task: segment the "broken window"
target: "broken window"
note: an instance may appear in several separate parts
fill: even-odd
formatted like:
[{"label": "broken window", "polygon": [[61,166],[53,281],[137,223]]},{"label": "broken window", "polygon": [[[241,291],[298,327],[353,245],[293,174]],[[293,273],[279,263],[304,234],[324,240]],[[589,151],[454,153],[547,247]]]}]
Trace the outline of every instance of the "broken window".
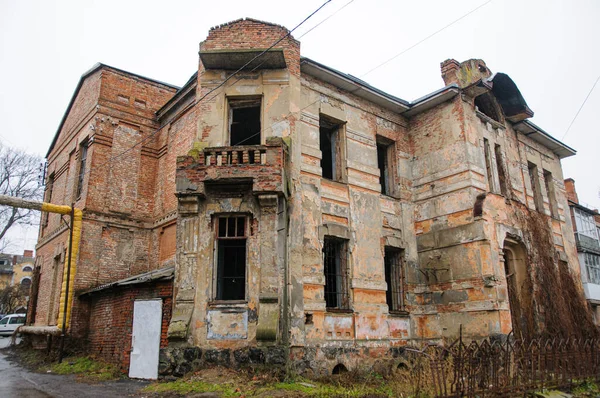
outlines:
[{"label": "broken window", "polygon": [[347,241],[342,239],[331,237],[324,237],[323,258],[325,278],[325,285],[324,290],[326,305],[327,309],[349,309],[349,300],[347,278]]},{"label": "broken window", "polygon": [[80,151],[79,172],[78,176],[77,189],[76,197],[78,200],[81,196],[86,169],[87,150],[88,144],[87,140],[80,144]]},{"label": "broken window", "polygon": [[345,177],[345,165],[344,124],[321,115],[320,118],[320,149],[322,154],[321,161],[322,177],[328,179],[336,181],[344,181]]},{"label": "broken window", "polygon": [[261,98],[253,98],[249,99],[229,99],[229,116],[230,136],[229,142],[231,146],[244,145],[260,145],[261,141]]},{"label": "broken window", "polygon": [[403,266],[403,251],[400,249],[389,247],[385,247],[384,252],[385,280],[387,284],[386,299],[390,312],[404,311]]},{"label": "broken window", "polygon": [[381,186],[381,193],[385,195],[390,195],[393,193],[394,175],[393,171],[394,169],[393,161],[394,157],[394,142],[377,136],[377,156],[378,166],[380,173],[379,181]]},{"label": "broken window", "polygon": [[494,188],[493,175],[491,159],[490,148],[489,141],[485,138],[483,139],[484,147],[484,152],[485,160],[486,172],[488,183],[488,189],[490,192],[494,192]]},{"label": "broken window", "polygon": [[215,300],[244,300],[246,293],[246,244],[247,238],[246,229],[246,222],[247,218],[244,216],[221,216],[217,218],[216,244],[217,256],[216,291]]},{"label": "broken window", "polygon": [[528,169],[530,178],[531,186],[533,193],[535,207],[537,211],[543,211],[543,201],[542,197],[538,171],[537,165],[533,164],[535,163],[528,162]]},{"label": "broken window", "polygon": [[509,193],[507,177],[506,171],[503,160],[501,146],[495,143],[495,152],[496,164],[497,168],[500,187],[500,193],[506,197],[508,197]]},{"label": "broken window", "polygon": [[543,170],[544,177],[547,196],[548,198],[551,216],[558,219],[558,206],[556,198],[555,189],[555,185],[554,185],[552,173],[546,170]]}]

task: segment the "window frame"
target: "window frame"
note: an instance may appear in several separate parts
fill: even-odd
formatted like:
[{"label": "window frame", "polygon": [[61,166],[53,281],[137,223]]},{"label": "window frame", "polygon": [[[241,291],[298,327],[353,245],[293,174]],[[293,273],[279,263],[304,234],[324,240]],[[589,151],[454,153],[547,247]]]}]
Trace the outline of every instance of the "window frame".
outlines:
[{"label": "window frame", "polygon": [[76,200],[81,199],[85,177],[86,171],[86,166],[88,154],[88,148],[89,140],[85,138],[79,145],[78,171],[77,178],[76,196]]},{"label": "window frame", "polygon": [[[250,234],[250,215],[243,213],[228,213],[215,215],[214,220],[214,257],[212,283],[213,288],[212,293],[212,302],[217,303],[236,303],[247,302],[248,296],[248,241]],[[235,241],[244,240],[244,274],[243,293],[241,298],[224,298],[220,280],[221,268],[226,266],[225,264],[221,265],[221,259],[226,260],[221,255],[221,250],[226,249],[221,246],[221,242],[228,241]],[[220,220],[224,220],[235,219],[235,232],[236,236],[228,236],[228,230],[223,231],[225,236],[220,236],[221,230]],[[237,227],[238,219],[244,219],[243,236],[237,236],[238,231]],[[226,228],[229,228],[229,222],[225,221]]]},{"label": "window frame", "polygon": [[[343,183],[347,183],[346,134],[346,122],[338,120],[324,114],[319,114],[319,149],[321,152],[320,166],[321,170],[321,177],[328,180]],[[325,155],[323,137],[325,135],[329,135],[331,144],[330,153],[331,151],[331,178],[325,175],[324,169]]]},{"label": "window frame", "polygon": [[[376,144],[377,166],[380,172],[379,182],[381,186],[380,192],[382,195],[394,197],[396,193],[396,179],[397,175],[396,168],[396,141],[377,135],[376,138]],[[383,157],[383,166],[381,163],[381,157]]]},{"label": "window frame", "polygon": [[[331,312],[351,312],[350,295],[350,285],[348,245],[348,240],[333,236],[326,235],[323,239],[322,256],[324,280],[325,283],[323,289],[326,311]],[[332,273],[328,271],[328,256],[333,253],[336,262],[335,266],[337,269]],[[335,280],[335,290],[328,289],[331,285],[331,280]],[[331,294],[336,302],[332,304]]]},{"label": "window frame", "polygon": [[558,220],[559,216],[558,205],[556,196],[556,192],[552,172],[545,169],[543,169],[544,182],[548,199],[551,218],[552,217]]},{"label": "window frame", "polygon": [[[406,314],[405,291],[406,293],[405,284],[404,249],[390,246],[384,246],[384,277],[387,285],[386,296],[386,302],[390,314]],[[390,269],[388,273],[388,268],[396,268],[394,269]]]},{"label": "window frame", "polygon": [[505,165],[502,148],[501,144],[494,143],[494,152],[496,164],[497,173],[498,177],[499,189],[500,194],[506,197],[509,197],[510,189],[509,179],[507,171],[507,167]]},{"label": "window frame", "polygon": [[[46,185],[46,189],[44,194],[45,198],[45,202],[52,203],[52,197],[55,180],[55,172],[53,172],[48,175]],[[49,219],[49,212],[42,212],[42,228],[48,227]]]},{"label": "window frame", "polygon": [[[227,103],[227,117],[226,140],[227,146],[247,146],[260,145],[264,143],[263,130],[263,101],[262,96],[233,96],[229,97],[226,97]],[[253,108],[258,106],[259,112],[259,133],[258,144],[244,143],[244,140],[237,143],[232,143],[232,128],[234,116],[234,109]],[[257,134],[245,139],[248,140]],[[252,104],[256,104],[253,107]]]},{"label": "window frame", "polygon": [[543,200],[540,182],[539,170],[537,164],[528,161],[528,173],[530,178],[530,182],[533,196],[535,209],[539,212],[544,212]]}]

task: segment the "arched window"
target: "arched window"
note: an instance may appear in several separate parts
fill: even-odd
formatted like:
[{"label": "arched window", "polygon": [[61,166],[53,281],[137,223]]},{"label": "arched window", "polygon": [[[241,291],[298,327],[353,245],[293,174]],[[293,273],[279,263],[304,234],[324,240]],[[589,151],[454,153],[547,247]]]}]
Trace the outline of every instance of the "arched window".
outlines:
[{"label": "arched window", "polygon": [[22,270],[24,272],[32,272],[33,270],[31,266],[27,265],[23,267]]},{"label": "arched window", "polygon": [[31,282],[32,284],[31,278],[27,277],[23,277],[20,283],[20,289],[28,293],[31,287]]}]

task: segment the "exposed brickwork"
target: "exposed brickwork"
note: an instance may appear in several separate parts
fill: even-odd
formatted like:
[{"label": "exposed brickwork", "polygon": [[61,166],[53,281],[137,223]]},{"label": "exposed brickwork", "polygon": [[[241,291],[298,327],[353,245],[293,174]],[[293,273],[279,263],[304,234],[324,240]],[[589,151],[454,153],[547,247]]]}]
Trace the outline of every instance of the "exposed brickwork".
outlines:
[{"label": "exposed brickwork", "polygon": [[118,288],[95,293],[90,297],[89,328],[88,336],[90,353],[110,363],[116,364],[123,373],[127,373],[129,369],[133,320],[134,300],[163,299],[162,306],[161,349],[168,345],[167,334],[168,325],[171,318],[173,281],[146,284],[142,284],[124,288]]},{"label": "exposed brickwork", "polygon": [[[55,176],[52,203],[75,203],[84,209],[84,231],[75,287],[78,291],[174,263],[173,314],[167,335],[174,344],[162,353],[163,372],[179,375],[204,364],[234,365],[286,356],[298,364],[298,371],[329,372],[338,362],[353,370],[393,362],[401,346],[457,337],[461,330],[466,339],[508,334],[512,329],[533,320],[535,332],[543,331],[543,320],[533,315],[522,321],[527,308],[543,307],[542,287],[522,288],[536,278],[522,273],[542,259],[546,270],[552,270],[559,258],[563,269],[577,274],[577,256],[568,213],[559,155],[520,131],[517,124],[533,114],[506,74],[492,83],[516,98],[520,109],[506,116],[488,80],[491,72],[482,60],[442,62],[443,82],[459,86],[438,95],[444,102],[406,112],[396,103],[390,106],[373,103],[359,90],[349,91],[320,80],[326,70],[300,69],[300,44],[290,36],[275,47],[283,49],[287,69],[259,69],[227,82],[207,99],[197,102],[230,74],[232,70],[205,70],[201,60],[197,74],[163,110],[174,89],[106,66],[88,76],[82,85],[62,134],[51,151],[49,171]],[[102,293],[90,302],[75,302],[71,332],[82,335],[89,331],[93,351],[126,369],[129,359],[132,300],[161,294],[166,298],[168,286],[159,291],[137,287]],[[238,213],[247,219],[244,300],[228,304],[216,299],[216,217]],[[265,49],[289,32],[280,26],[245,18],[212,28],[199,51]],[[55,315],[49,307],[54,258],[64,256],[66,232],[55,215],[43,229],[37,251],[43,256],[40,286],[39,323]],[[260,102],[260,147],[231,146],[229,111],[237,98]],[[330,309],[324,295],[327,283],[322,251],[327,239],[343,241],[346,275],[334,285],[344,284],[347,308]],[[337,126],[331,156],[337,173],[335,181],[323,177],[324,150],[320,128],[333,123]],[[75,198],[82,141],[90,140],[82,197]],[[384,256],[391,249],[399,253],[400,280],[386,277]],[[402,290],[403,308],[388,304],[386,294],[392,283]],[[391,188],[382,193],[382,175]],[[380,162],[381,147],[387,148],[383,166]],[[162,347],[168,344],[164,325]],[[575,297],[579,287],[569,285]]]},{"label": "exposed brickwork", "polygon": [[[215,27],[210,30],[207,39],[200,44],[200,51],[220,50],[231,49],[267,49],[278,40],[288,34],[289,30],[281,26],[262,22],[248,18],[235,21]],[[300,58],[300,43],[291,36],[281,41],[275,48],[283,48],[284,54],[289,72],[297,76],[301,75],[300,74],[299,62]]]}]

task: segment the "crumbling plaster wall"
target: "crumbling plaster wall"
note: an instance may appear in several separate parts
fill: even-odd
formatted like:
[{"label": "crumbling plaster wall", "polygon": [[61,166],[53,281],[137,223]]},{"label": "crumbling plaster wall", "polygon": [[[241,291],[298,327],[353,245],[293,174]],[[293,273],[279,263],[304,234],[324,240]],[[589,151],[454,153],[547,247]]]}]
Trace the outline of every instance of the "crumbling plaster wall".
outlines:
[{"label": "crumbling plaster wall", "polygon": [[[350,368],[356,368],[369,349],[384,356],[391,345],[405,344],[409,334],[409,317],[389,316],[385,293],[387,289],[384,275],[383,246],[394,246],[405,250],[405,261],[411,266],[417,261],[412,227],[410,197],[409,146],[405,128],[407,123],[405,119],[308,76],[302,76],[302,114],[295,144],[301,151],[294,160],[300,163],[299,179],[294,186],[300,197],[292,205],[290,230],[299,232],[290,238],[290,268],[293,290],[291,299],[292,313],[291,344],[295,354],[322,362],[321,367],[334,366],[336,361],[343,362]],[[324,297],[323,240],[326,235],[346,239],[348,243],[348,259],[351,312],[335,313],[327,311]],[[346,153],[347,181],[331,181],[321,177],[319,137],[319,119],[324,115],[344,124]],[[393,140],[396,154],[393,184],[397,187],[396,197],[381,195],[377,160],[376,135]],[[337,357],[332,357],[324,351],[336,348],[341,350]],[[360,348],[356,348],[356,341],[360,341]],[[308,349],[301,355],[301,347]],[[308,354],[316,349],[314,357]],[[312,321],[305,322],[308,315]]]},{"label": "crumbling plaster wall", "polygon": [[414,338],[429,339],[452,338],[458,336],[461,326],[465,334],[474,337],[483,337],[504,332],[501,325],[505,322],[498,310],[498,293],[488,279],[494,274],[492,266],[492,253],[486,238],[484,221],[473,218],[473,208],[477,195],[484,191],[486,186],[482,176],[484,172],[482,154],[475,150],[476,134],[465,120],[468,105],[457,95],[451,100],[414,117],[410,120],[410,131],[414,154],[412,166],[413,196],[415,203],[415,230],[419,255],[419,267],[408,273],[409,291],[407,299],[415,321]]},{"label": "crumbling plaster wall", "polygon": [[[283,313],[285,296],[284,289],[287,227],[285,197],[285,182],[273,185],[262,179],[254,188],[263,190],[267,193],[254,197],[258,192],[234,193],[219,192],[220,189],[205,191],[206,197],[198,200],[192,191],[190,197],[180,195],[177,239],[178,249],[175,289],[175,309],[169,332],[170,340],[183,340],[198,346],[224,349],[254,345],[258,338],[276,343],[288,337],[281,334],[286,320]],[[288,68],[284,70],[261,70],[245,72],[226,82],[227,77],[234,71],[206,70],[200,61],[196,91],[197,111],[194,122],[196,126],[194,150],[201,151],[206,147],[229,146],[229,99],[248,98],[261,98],[261,144],[269,146],[271,138],[278,137],[291,144],[299,111],[299,43],[291,37],[280,42]],[[216,214],[242,213],[249,215],[252,233],[247,242],[247,290],[245,303],[214,303],[213,277],[215,261],[213,219]],[[248,19],[213,28],[208,37],[200,46],[201,51],[268,47],[287,32],[285,28]],[[271,157],[271,151],[266,152],[268,166],[278,176],[285,175],[283,158]],[[210,92],[224,82],[223,88]],[[220,175],[225,179],[233,175]]]},{"label": "crumbling plaster wall", "polygon": [[[472,337],[483,337],[496,334],[506,334],[512,330],[509,302],[503,255],[504,240],[509,235],[520,237],[528,226],[520,215],[522,210],[513,207],[523,203],[535,212],[527,162],[537,163],[545,214],[550,215],[549,200],[546,193],[543,169],[552,172],[559,214],[548,222],[548,228],[552,230],[553,243],[561,259],[568,262],[574,271],[574,239],[566,232],[571,223],[565,215],[566,201],[559,158],[549,150],[514,130],[510,124],[491,121],[475,112],[472,98],[458,96],[451,102],[441,105],[411,120],[411,135],[414,145],[413,181],[415,204],[415,226],[419,250],[420,268],[412,277],[417,286],[408,298],[409,303],[416,305],[413,312],[418,326],[416,333],[426,338],[457,337],[461,326],[464,333]],[[508,197],[501,195],[494,144],[500,145],[509,188]],[[492,173],[492,181],[488,181],[484,151],[484,137],[489,141]],[[475,213],[478,206],[482,207],[479,215]]]}]

